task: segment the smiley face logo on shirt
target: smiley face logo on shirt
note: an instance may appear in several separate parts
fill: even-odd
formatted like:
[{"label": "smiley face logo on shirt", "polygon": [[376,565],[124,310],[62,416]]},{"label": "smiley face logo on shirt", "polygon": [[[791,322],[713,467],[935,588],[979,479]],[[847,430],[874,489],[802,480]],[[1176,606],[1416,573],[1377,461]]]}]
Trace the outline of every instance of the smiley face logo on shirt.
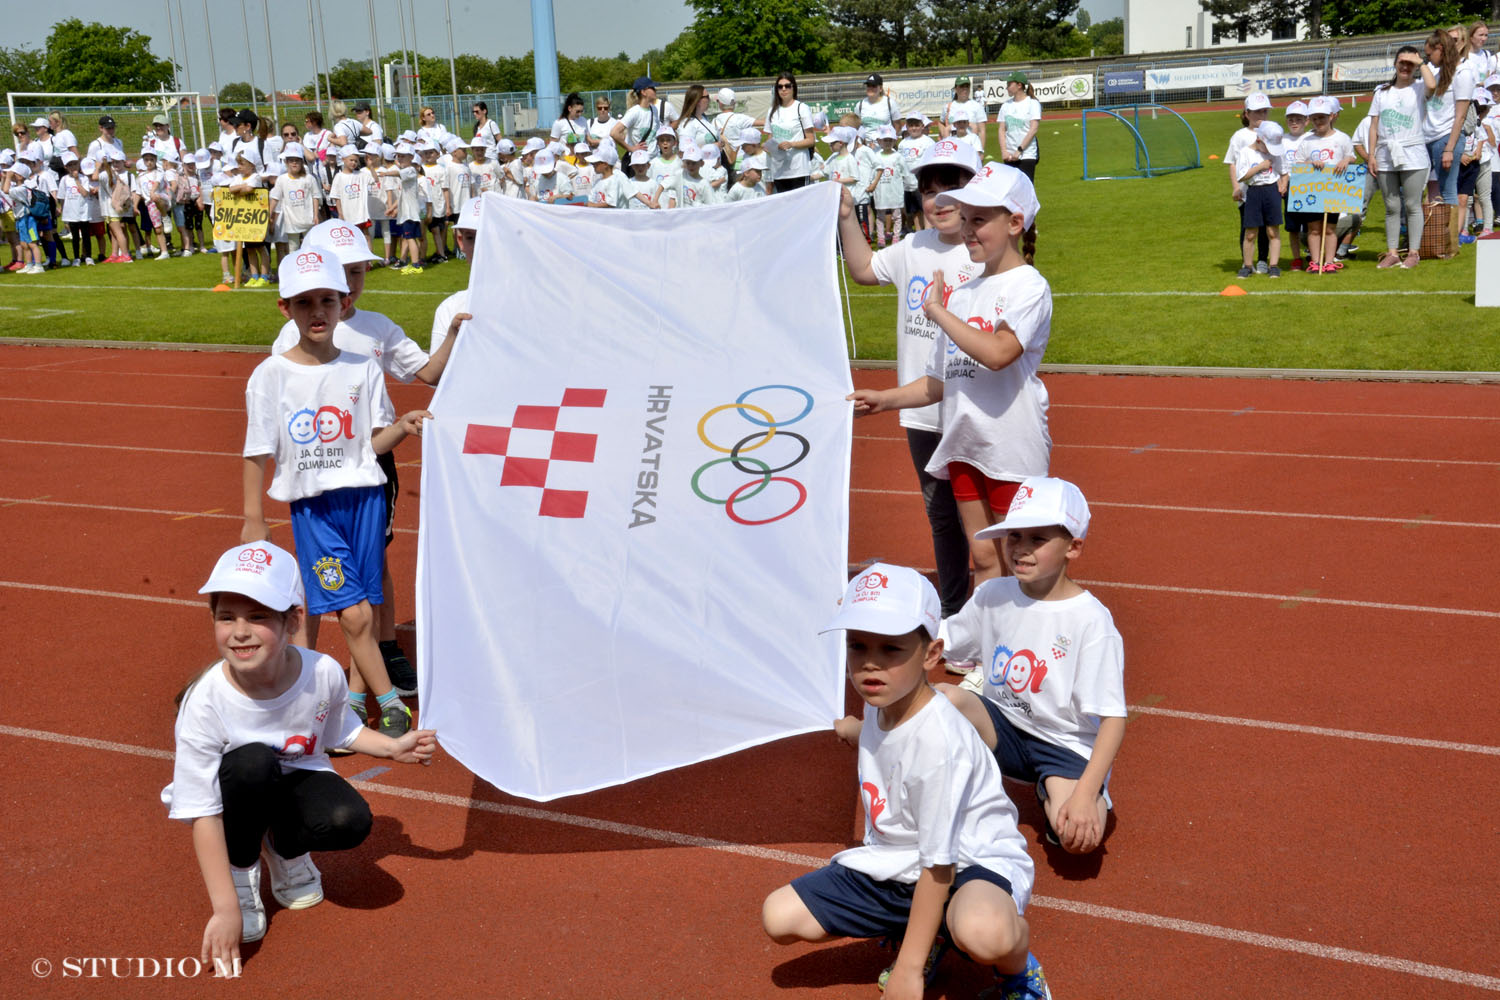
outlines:
[{"label": "smiley face logo on shirt", "polygon": [[318,435],[316,428],[316,415],[313,410],[304,408],[293,413],[288,423],[288,431],[292,441],[298,444],[307,444],[315,440]]}]

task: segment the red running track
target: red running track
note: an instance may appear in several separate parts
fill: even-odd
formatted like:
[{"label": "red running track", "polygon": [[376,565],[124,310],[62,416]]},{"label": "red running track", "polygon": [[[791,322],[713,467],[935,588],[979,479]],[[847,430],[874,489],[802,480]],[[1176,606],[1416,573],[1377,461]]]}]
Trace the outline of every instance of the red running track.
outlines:
[{"label": "red running track", "polygon": [[[1113,611],[1127,644],[1127,691],[1136,709],[1112,784],[1120,816],[1101,857],[1083,862],[1033,847],[1038,873],[1032,939],[1058,997],[1240,997],[1290,988],[1318,997],[1462,997],[1500,993],[1500,933],[1493,918],[1500,828],[1489,800],[1500,783],[1500,745],[1491,726],[1500,607],[1494,596],[1500,520],[1490,508],[1500,483],[1500,398],[1492,387],[1051,375],[1054,472],[1081,483],[1096,515],[1079,573]],[[207,911],[185,828],[167,822],[155,796],[170,775],[172,692],[214,655],[196,589],[205,558],[237,537],[242,386],[256,355],[2,347],[7,425],[0,435],[0,517],[7,549],[0,600],[14,654],[3,719],[14,753],[0,835],[22,915],[3,944],[6,978],[21,996],[68,989],[32,975],[38,958],[63,979],[65,958],[195,957]],[[311,911],[272,911],[268,938],[247,948],[246,974],[259,991],[323,992],[309,982],[380,975],[429,995],[553,997],[868,997],[890,954],[867,942],[778,949],[758,931],[762,896],[845,845],[854,832],[853,753],[817,733],[542,808],[499,794],[452,762],[373,773],[364,788],[379,819],[369,842],[351,853],[319,856],[329,900]],[[931,567],[925,524],[899,427],[883,416],[856,423],[850,562],[880,557]],[[404,444],[400,533],[391,551],[406,621],[415,556],[419,449]],[[929,996],[970,997],[987,981],[982,971],[950,957]],[[189,996],[190,981],[110,977],[107,995]],[[1037,806],[1017,787],[1023,829],[1036,844]],[[423,403],[427,389],[392,385],[398,410]],[[380,762],[355,757],[336,764],[346,776],[368,773]],[[859,373],[859,384],[889,384],[890,373]],[[325,629],[325,649],[343,657],[335,629]]]}]

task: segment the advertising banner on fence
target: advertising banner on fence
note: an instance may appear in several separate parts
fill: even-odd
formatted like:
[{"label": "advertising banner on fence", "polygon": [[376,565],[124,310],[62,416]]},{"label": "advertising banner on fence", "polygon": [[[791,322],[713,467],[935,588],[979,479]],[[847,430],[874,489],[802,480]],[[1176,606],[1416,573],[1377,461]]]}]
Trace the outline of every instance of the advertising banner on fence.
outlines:
[{"label": "advertising banner on fence", "polygon": [[[891,80],[886,82],[886,89],[898,112],[904,115],[916,111],[934,119],[939,117],[947,103],[952,100],[954,76],[913,80]],[[899,121],[896,128],[900,134]]]},{"label": "advertising banner on fence", "polygon": [[1367,172],[1364,165],[1352,165],[1342,172],[1335,174],[1328,170],[1316,170],[1312,164],[1300,163],[1291,165],[1289,176],[1288,207],[1290,211],[1328,214],[1357,213],[1363,209]]},{"label": "advertising banner on fence", "polygon": [[[823,184],[757,201],[674,212],[588,212],[484,194],[469,289],[471,314],[429,408],[435,417],[423,427],[416,630],[423,727],[436,728],[444,750],[480,777],[509,793],[544,800],[612,785],[799,733],[827,731],[844,710],[843,634],[818,634],[834,613],[848,577],[849,469],[853,419],[835,243],[839,185]],[[558,275],[588,274],[570,293],[569,309],[583,321],[538,328],[534,318],[555,310]]]},{"label": "advertising banner on fence", "polygon": [[1167,90],[1238,86],[1243,78],[1243,64],[1207,65],[1192,67],[1180,67],[1145,70],[1147,90]]},{"label": "advertising banner on fence", "polygon": [[1101,79],[1101,90],[1106,94],[1134,93],[1145,91],[1145,76],[1144,71],[1138,70],[1130,71],[1113,71],[1102,74]]},{"label": "advertising banner on fence", "polygon": [[213,188],[214,221],[213,236],[214,240],[229,240],[243,242],[261,242],[266,239],[269,216],[269,190],[263,189],[241,194],[232,193],[226,188]]},{"label": "advertising banner on fence", "polygon": [[1225,87],[1225,97],[1235,96],[1243,97],[1256,92],[1264,93],[1273,99],[1280,95],[1286,95],[1322,92],[1324,75],[1321,70],[1248,75],[1242,78],[1238,85]]},{"label": "advertising banner on fence", "polygon": [[1337,62],[1333,64],[1331,75],[1334,82],[1343,83],[1372,83],[1389,81],[1394,75],[1392,60],[1376,59]]},{"label": "advertising banner on fence", "polygon": [[[1094,95],[1094,80],[1092,75],[1071,75],[1043,81],[1033,80],[1032,85],[1038,101],[1042,104],[1091,100]],[[986,107],[992,109],[1008,100],[1005,77],[987,79],[980,86],[981,99],[985,102]]]}]

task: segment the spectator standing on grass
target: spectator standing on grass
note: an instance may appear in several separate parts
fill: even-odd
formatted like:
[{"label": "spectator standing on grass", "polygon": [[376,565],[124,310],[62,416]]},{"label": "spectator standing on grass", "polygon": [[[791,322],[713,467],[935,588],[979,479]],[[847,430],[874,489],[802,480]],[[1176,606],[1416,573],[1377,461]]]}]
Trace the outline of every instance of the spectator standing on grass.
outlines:
[{"label": "spectator standing on grass", "polygon": [[301,140],[309,169],[318,174],[320,182],[326,184],[330,178],[329,168],[332,164],[328,163],[329,150],[334,148],[331,131],[324,128],[324,119],[321,113],[315,110],[307,112],[304,118],[305,131]]},{"label": "spectator standing on grass", "polygon": [[1460,197],[1460,215],[1464,221],[1464,231],[1460,238],[1460,243],[1469,244],[1477,238],[1469,232],[1469,214],[1472,206],[1474,219],[1481,227],[1481,235],[1486,235],[1492,230],[1493,210],[1491,199],[1490,156],[1496,141],[1496,134],[1490,121],[1492,102],[1488,91],[1481,87],[1475,90],[1473,101],[1476,117],[1475,130],[1466,137],[1459,185]]},{"label": "spectator standing on grass", "polygon": [[[1041,106],[1026,74],[1016,70],[1007,79],[1008,100],[1002,107],[997,117],[1002,123],[1001,137],[1004,161],[1022,171],[1034,184],[1039,155],[1038,133],[1042,116]],[[1029,265],[1033,260],[1037,235],[1034,225],[1023,234],[1022,255]]]},{"label": "spectator standing on grass", "polygon": [[595,98],[595,115],[588,123],[590,147],[597,150],[602,142],[610,138],[618,119],[611,114],[612,105],[609,97],[603,93]]},{"label": "spectator standing on grass", "polygon": [[[1341,174],[1355,158],[1351,139],[1348,135],[1333,128],[1332,119],[1338,108],[1335,98],[1320,96],[1309,102],[1310,128],[1288,161],[1293,164],[1308,164],[1319,178]],[[1301,213],[1306,227],[1309,257],[1306,271],[1311,274],[1334,273],[1344,266],[1334,258],[1335,227],[1324,212]]]},{"label": "spectator standing on grass", "polygon": [[357,143],[362,148],[372,145],[377,147],[384,143],[384,134],[383,127],[373,119],[371,107],[367,101],[360,101],[354,105],[352,111],[354,119],[360,125],[360,132]]},{"label": "spectator standing on grass", "polygon": [[152,132],[146,141],[146,146],[155,152],[159,162],[165,162],[164,157],[169,150],[175,152],[180,159],[183,152],[183,143],[172,135],[168,118],[163,114],[156,114],[152,120]]},{"label": "spectator standing on grass", "polygon": [[854,111],[860,120],[859,128],[861,141],[873,147],[875,141],[875,132],[882,125],[894,125],[901,120],[901,116],[889,94],[884,88],[883,77],[878,73],[871,73],[865,81],[865,97],[859,102]]},{"label": "spectator standing on grass", "polygon": [[[1238,252],[1242,235],[1246,228],[1244,219],[1246,190],[1236,165],[1242,151],[1257,141],[1257,131],[1260,125],[1268,117],[1271,106],[1270,100],[1265,94],[1257,92],[1247,96],[1241,116],[1242,127],[1233,134],[1223,160],[1229,169],[1232,196],[1239,214],[1236,247]],[[1263,275],[1269,271],[1268,244],[1260,227],[1256,227],[1258,234],[1254,270]]]},{"label": "spectator standing on grass", "polygon": [[1423,127],[1432,173],[1428,180],[1429,200],[1439,199],[1449,207],[1446,251],[1440,257],[1450,257],[1457,253],[1459,232],[1463,221],[1458,210],[1458,177],[1460,173],[1464,122],[1477,83],[1471,71],[1460,65],[1457,47],[1448,31],[1436,30],[1426,40],[1425,49],[1428,60],[1420,69],[1426,92],[1426,106]]},{"label": "spectator standing on grass", "polygon": [[431,143],[441,151],[446,144],[449,134],[445,125],[438,121],[435,111],[431,106],[426,106],[421,109],[419,114],[420,126],[417,131],[418,137]]},{"label": "spectator standing on grass", "polygon": [[611,130],[611,137],[628,152],[645,151],[648,159],[657,154],[656,137],[662,127],[677,119],[679,111],[669,100],[657,97],[657,84],[649,77],[636,78],[631,88],[635,103],[627,110]]},{"label": "spectator standing on grass", "polygon": [[1282,221],[1281,195],[1286,182],[1281,167],[1283,130],[1275,122],[1262,122],[1257,128],[1255,141],[1239,150],[1234,166],[1236,177],[1244,192],[1241,217],[1244,228],[1241,237],[1243,265],[1236,276],[1242,279],[1254,274],[1258,239],[1263,239],[1267,245],[1268,277],[1279,278],[1280,228]]},{"label": "spectator standing on grass", "polygon": [[80,156],[75,135],[68,127],[66,118],[60,113],[55,111],[48,114],[49,128],[53,136],[55,153],[59,156],[64,152],[71,152],[76,157]]},{"label": "spectator standing on grass", "polygon": [[929,121],[925,116],[917,112],[910,112],[905,119],[906,130],[897,147],[907,161],[906,184],[903,207],[909,230],[913,232],[922,230],[928,227],[915,170],[929,149],[933,148],[935,141],[927,132]]},{"label": "spectator standing on grass", "polygon": [[777,193],[798,189],[805,185],[811,172],[811,150],[816,145],[813,111],[798,99],[798,86],[794,75],[784,71],[775,79],[771,107],[766,118],[766,128],[771,135],[765,145],[770,169],[771,189]]},{"label": "spectator standing on grass", "polygon": [[701,148],[708,145],[718,145],[720,133],[708,116],[710,99],[701,84],[692,84],[684,96],[682,113],[675,123],[674,127],[684,148],[691,145]]},{"label": "spectator standing on grass", "polygon": [[220,107],[218,114],[218,119],[220,131],[218,141],[222,149],[228,149],[229,145],[233,142],[237,135],[236,126],[237,110],[231,107]]},{"label": "spectator standing on grass", "polygon": [[490,118],[487,103],[483,101],[475,101],[470,109],[474,119],[474,128],[471,138],[484,140],[490,145],[497,144],[501,136],[501,130],[499,125]]},{"label": "spectator standing on grass", "polygon": [[98,126],[99,136],[90,143],[86,154],[98,162],[112,157],[108,150],[112,149],[118,151],[123,156],[125,152],[123,141],[116,136],[116,124],[114,119],[106,114],[98,118]]},{"label": "spectator standing on grass", "polygon": [[946,104],[939,122],[940,135],[945,138],[951,134],[953,122],[952,113],[959,108],[965,108],[969,115],[968,119],[971,130],[978,136],[981,144],[981,156],[988,144],[988,113],[982,100],[972,96],[971,79],[967,76],[960,76],[955,81],[952,99]]},{"label": "spectator standing on grass", "polygon": [[550,135],[553,140],[564,143],[570,149],[579,142],[589,140],[589,132],[584,100],[576,91],[565,96],[561,117],[551,126]]}]

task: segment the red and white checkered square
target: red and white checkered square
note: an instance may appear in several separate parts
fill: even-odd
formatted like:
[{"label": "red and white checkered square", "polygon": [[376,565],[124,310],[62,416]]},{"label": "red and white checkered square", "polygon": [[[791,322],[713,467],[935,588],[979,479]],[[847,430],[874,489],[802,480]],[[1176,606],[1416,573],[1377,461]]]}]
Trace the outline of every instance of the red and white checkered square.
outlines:
[{"label": "red and white checkered square", "polygon": [[542,517],[581,518],[585,515],[588,495],[587,490],[561,489],[547,484],[555,462],[593,463],[597,444],[597,434],[558,429],[559,422],[565,422],[564,409],[594,409],[603,407],[607,390],[569,388],[564,391],[560,406],[517,405],[510,426],[470,424],[466,431],[463,454],[496,455],[502,458],[500,485],[542,489],[538,513]]}]

